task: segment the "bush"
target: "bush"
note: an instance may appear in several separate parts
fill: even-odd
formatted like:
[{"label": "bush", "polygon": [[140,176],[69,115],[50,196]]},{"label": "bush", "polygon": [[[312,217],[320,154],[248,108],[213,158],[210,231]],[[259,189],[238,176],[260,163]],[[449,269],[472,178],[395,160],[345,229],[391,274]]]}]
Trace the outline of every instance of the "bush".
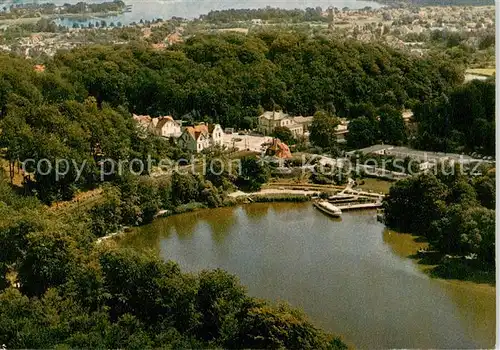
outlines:
[{"label": "bush", "polygon": [[176,214],[178,214],[195,211],[200,209],[204,209],[208,207],[205,204],[197,202],[191,202],[191,203],[180,205],[174,208],[173,212]]}]

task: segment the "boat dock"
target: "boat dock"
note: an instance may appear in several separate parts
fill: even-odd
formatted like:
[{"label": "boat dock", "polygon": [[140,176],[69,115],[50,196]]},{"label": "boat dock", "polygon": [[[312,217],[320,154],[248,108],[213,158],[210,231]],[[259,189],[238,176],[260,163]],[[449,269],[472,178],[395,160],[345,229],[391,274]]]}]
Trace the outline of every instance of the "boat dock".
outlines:
[{"label": "boat dock", "polygon": [[380,202],[373,202],[371,203],[352,203],[344,205],[337,205],[337,209],[338,207],[342,212],[351,210],[372,209],[376,209],[382,207],[382,203]]}]

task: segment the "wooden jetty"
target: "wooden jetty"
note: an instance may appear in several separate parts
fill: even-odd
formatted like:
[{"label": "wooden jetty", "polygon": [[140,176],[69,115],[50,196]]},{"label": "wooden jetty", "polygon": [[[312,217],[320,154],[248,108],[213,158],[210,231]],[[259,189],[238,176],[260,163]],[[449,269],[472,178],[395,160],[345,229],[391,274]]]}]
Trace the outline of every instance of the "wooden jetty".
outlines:
[{"label": "wooden jetty", "polygon": [[337,208],[339,208],[342,212],[345,211],[353,210],[372,209],[376,209],[382,207],[382,203],[380,202],[374,202],[370,203],[355,203],[344,205],[338,205]]}]

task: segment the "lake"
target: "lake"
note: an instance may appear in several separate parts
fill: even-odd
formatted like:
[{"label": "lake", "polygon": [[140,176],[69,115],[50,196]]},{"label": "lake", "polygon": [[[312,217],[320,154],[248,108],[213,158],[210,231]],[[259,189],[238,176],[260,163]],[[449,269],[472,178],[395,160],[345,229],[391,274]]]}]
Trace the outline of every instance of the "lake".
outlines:
[{"label": "lake", "polygon": [[177,261],[184,270],[195,271],[210,268],[222,268],[238,276],[251,295],[276,301],[284,300],[305,311],[316,325],[342,336],[345,341],[359,348],[492,348],[495,343],[495,288],[487,285],[477,285],[468,282],[446,281],[429,278],[408,255],[417,250],[418,245],[411,236],[392,233],[377,221],[373,211],[344,213],[341,219],[332,219],[313,208],[311,203],[260,203],[237,207],[206,210],[160,219],[119,238],[118,243],[123,246],[156,251],[163,259]]},{"label": "lake", "polygon": [[[288,9],[314,7],[319,6],[326,10],[329,6],[340,8],[347,7],[354,9],[359,9],[368,6],[375,8],[381,8],[380,4],[370,1],[344,0],[289,0],[285,1],[275,0],[254,0],[250,1],[236,0],[172,0],[168,1],[152,0],[124,0],[125,3],[132,6],[131,11],[117,16],[106,17],[105,19],[108,24],[112,22],[116,23],[120,22],[125,25],[134,22],[139,22],[141,19],[146,20],[151,20],[159,18],[168,19],[174,16],[191,19],[196,18],[213,10],[240,9],[247,8],[256,9],[268,6]],[[65,18],[57,22],[70,27],[75,23],[87,25],[89,21],[88,19],[80,21],[73,18]],[[46,1],[39,1],[39,3],[51,2],[60,5],[67,3],[75,4],[80,0],[48,0]],[[86,2],[90,3],[101,2],[105,0],[92,0]],[[94,18],[90,20],[93,23],[102,18]],[[32,4],[33,0],[19,1]],[[12,1],[7,1],[7,6]]]}]

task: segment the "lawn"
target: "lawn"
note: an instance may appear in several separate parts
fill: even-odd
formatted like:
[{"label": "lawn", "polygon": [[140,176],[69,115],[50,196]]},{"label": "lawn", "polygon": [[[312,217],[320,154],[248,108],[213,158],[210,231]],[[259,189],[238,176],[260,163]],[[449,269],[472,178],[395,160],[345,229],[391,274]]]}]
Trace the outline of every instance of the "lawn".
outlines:
[{"label": "lawn", "polygon": [[363,178],[362,180],[358,180],[358,183],[364,181],[364,184],[357,186],[356,189],[369,190],[375,192],[387,194],[388,193],[390,188],[394,182],[390,181],[373,178]]},{"label": "lawn", "polygon": [[467,69],[466,73],[479,75],[486,76],[491,76],[495,75],[496,68],[475,68],[473,69]]}]

